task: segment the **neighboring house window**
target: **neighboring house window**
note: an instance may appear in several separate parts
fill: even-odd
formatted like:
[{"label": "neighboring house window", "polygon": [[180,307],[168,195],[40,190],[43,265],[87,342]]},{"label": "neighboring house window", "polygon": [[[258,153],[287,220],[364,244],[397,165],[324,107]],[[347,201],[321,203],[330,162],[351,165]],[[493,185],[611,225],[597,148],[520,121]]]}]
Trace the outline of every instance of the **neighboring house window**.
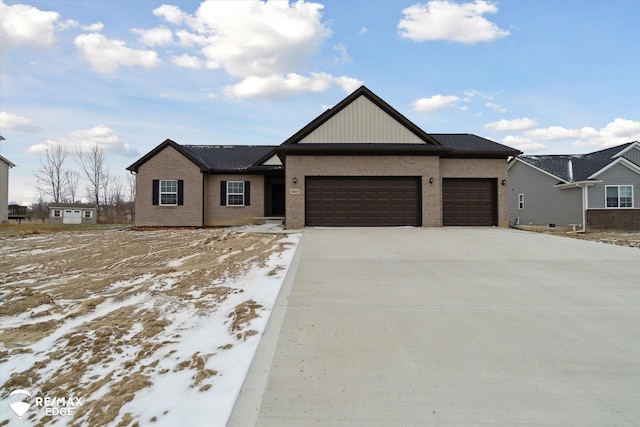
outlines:
[{"label": "neighboring house window", "polygon": [[524,209],[525,205],[525,196],[522,192],[521,194],[518,194],[518,209]]},{"label": "neighboring house window", "polygon": [[86,210],[88,211],[84,211],[83,214],[84,218],[92,218],[92,211]]},{"label": "neighboring house window", "polygon": [[60,218],[61,216],[61,210],[54,210],[53,213],[53,217],[56,218]]},{"label": "neighboring house window", "polygon": [[223,206],[250,206],[250,181],[221,181],[220,189],[221,193],[220,204]]},{"label": "neighboring house window", "polygon": [[606,208],[633,208],[633,186],[629,185],[622,185],[620,186],[606,186]]},{"label": "neighboring house window", "polygon": [[154,205],[169,206],[183,205],[183,180],[153,180],[153,185],[152,204]]}]

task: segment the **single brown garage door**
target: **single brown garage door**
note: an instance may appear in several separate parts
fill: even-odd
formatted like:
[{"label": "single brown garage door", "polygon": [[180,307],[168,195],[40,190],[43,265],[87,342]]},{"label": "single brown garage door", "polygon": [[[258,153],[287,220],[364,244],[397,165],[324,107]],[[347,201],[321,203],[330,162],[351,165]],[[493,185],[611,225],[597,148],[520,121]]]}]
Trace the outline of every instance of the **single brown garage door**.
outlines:
[{"label": "single brown garage door", "polygon": [[305,216],[305,224],[309,226],[421,226],[422,222],[421,207],[421,182],[419,177],[306,177],[305,196],[306,209]]},{"label": "single brown garage door", "polygon": [[492,226],[497,225],[497,179],[444,178],[443,181],[443,226]]}]

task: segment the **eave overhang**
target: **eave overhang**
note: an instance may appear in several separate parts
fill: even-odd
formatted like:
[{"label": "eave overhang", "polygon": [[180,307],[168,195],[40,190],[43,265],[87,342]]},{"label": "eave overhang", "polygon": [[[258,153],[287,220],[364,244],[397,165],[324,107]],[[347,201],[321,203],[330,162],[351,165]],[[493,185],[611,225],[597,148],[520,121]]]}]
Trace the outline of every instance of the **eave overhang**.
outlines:
[{"label": "eave overhang", "polygon": [[582,180],[584,181],[580,181],[565,183],[559,183],[554,185],[554,187],[562,189],[574,188],[579,187],[585,187],[592,186],[596,184],[604,182],[601,180]]}]

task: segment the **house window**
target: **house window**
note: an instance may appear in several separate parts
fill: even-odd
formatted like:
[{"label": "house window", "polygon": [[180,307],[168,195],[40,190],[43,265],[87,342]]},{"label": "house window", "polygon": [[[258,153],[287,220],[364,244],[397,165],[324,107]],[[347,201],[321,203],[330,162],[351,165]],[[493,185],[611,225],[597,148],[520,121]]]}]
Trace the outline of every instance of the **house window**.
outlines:
[{"label": "house window", "polygon": [[83,212],[83,217],[86,218],[92,218],[92,211],[91,211],[88,210]]},{"label": "house window", "polygon": [[61,216],[61,210],[54,210],[53,213],[53,217],[56,218],[60,218]]},{"label": "house window", "polygon": [[629,185],[621,185],[619,186],[606,186],[606,208],[633,208],[633,186]]},{"label": "house window", "polygon": [[178,180],[160,180],[160,205],[172,205],[174,206],[178,204]]},{"label": "house window", "polygon": [[244,206],[244,181],[227,181],[227,206]]},{"label": "house window", "polygon": [[518,195],[518,209],[524,209],[525,205],[525,197],[523,193],[519,194]]}]

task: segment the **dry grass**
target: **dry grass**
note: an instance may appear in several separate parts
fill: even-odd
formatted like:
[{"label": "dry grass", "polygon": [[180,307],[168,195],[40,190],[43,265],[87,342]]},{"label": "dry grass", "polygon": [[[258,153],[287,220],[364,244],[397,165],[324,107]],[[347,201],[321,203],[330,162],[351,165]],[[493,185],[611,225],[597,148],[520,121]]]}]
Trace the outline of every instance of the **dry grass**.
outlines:
[{"label": "dry grass", "polygon": [[80,225],[58,224],[49,224],[29,222],[24,222],[20,224],[14,223],[0,224],[0,240],[13,237],[23,237],[40,234],[47,234],[74,231],[99,231],[116,229],[127,229],[132,227],[129,225],[113,224]]}]

